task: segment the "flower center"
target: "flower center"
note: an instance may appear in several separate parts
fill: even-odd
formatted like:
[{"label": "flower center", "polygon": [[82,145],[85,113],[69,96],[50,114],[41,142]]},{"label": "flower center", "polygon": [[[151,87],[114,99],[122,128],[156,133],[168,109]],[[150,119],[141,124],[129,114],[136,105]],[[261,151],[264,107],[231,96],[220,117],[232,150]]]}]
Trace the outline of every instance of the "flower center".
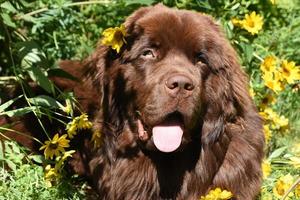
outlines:
[{"label": "flower center", "polygon": [[284,196],[285,190],[281,187],[279,187],[277,191],[278,191],[278,194],[282,196],[283,194]]},{"label": "flower center", "polygon": [[252,28],[256,27],[255,26],[255,24],[253,20],[248,20],[248,26]]},{"label": "flower center", "polygon": [[49,144],[49,148],[54,150],[58,148],[58,144],[59,145],[57,141],[53,141]]},{"label": "flower center", "polygon": [[121,31],[116,31],[114,35],[114,39],[117,41],[123,40],[122,39],[123,35]]},{"label": "flower center", "polygon": [[262,99],[262,103],[264,104],[268,104],[270,100],[268,97],[266,97]]},{"label": "flower center", "polygon": [[284,74],[286,75],[290,75],[290,71],[284,67],[283,70]]}]

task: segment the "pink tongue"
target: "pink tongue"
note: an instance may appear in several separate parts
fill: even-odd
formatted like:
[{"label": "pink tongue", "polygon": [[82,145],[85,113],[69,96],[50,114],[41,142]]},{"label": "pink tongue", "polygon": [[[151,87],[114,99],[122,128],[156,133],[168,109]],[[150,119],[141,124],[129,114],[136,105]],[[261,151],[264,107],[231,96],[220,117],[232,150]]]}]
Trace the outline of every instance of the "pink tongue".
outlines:
[{"label": "pink tongue", "polygon": [[175,126],[155,126],[153,129],[153,139],[154,143],[157,148],[158,149],[163,152],[170,152],[174,151],[180,146],[183,133],[183,131],[181,127],[177,125],[173,125]]}]

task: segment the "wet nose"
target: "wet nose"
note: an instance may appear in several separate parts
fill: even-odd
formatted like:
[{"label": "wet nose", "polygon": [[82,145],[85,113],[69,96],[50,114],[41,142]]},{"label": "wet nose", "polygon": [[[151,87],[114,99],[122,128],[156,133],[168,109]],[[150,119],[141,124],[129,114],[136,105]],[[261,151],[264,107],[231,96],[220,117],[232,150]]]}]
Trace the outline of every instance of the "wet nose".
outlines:
[{"label": "wet nose", "polygon": [[165,83],[166,89],[169,95],[173,97],[175,97],[180,94],[183,93],[187,96],[191,95],[194,88],[194,85],[191,79],[186,76],[182,75],[176,75],[169,77]]}]

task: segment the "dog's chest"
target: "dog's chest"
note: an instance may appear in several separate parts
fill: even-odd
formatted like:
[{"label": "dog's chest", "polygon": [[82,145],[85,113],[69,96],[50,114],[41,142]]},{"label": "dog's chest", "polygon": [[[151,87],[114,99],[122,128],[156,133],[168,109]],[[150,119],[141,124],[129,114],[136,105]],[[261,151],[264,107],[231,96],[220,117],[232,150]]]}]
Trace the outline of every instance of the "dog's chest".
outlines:
[{"label": "dog's chest", "polygon": [[206,192],[207,189],[204,183],[202,188],[197,187],[192,183],[201,180],[199,176],[201,175],[196,173],[194,169],[188,170],[184,167],[182,167],[182,163],[178,163],[171,159],[155,161],[152,160],[148,157],[143,156],[129,159],[119,159],[112,165],[104,167],[102,176],[99,181],[98,184],[99,193],[103,195],[103,199],[114,199],[143,200],[147,199],[151,200],[170,199],[174,200],[189,199],[198,199],[200,195]]}]

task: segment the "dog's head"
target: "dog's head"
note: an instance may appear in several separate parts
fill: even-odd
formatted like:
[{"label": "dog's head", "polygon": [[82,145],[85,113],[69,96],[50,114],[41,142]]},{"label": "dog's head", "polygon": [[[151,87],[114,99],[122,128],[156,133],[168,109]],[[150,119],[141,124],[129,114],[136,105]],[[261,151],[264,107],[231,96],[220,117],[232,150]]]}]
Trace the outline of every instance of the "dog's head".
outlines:
[{"label": "dog's head", "polygon": [[[122,138],[122,142],[127,143],[132,140],[136,141],[143,148],[165,152],[172,152],[182,148],[195,138],[200,138],[203,145],[216,141],[223,130],[224,123],[236,120],[237,116],[242,116],[249,109],[253,109],[246,85],[247,80],[238,63],[235,52],[228,42],[217,24],[209,16],[190,11],[170,9],[161,5],[139,9],[128,18],[125,23],[127,31],[126,43],[118,54],[107,47],[100,47],[94,55],[98,60],[96,64],[98,73],[96,83],[101,82],[103,97],[102,113],[104,122],[110,124],[118,134],[114,137]],[[125,126],[129,130],[124,130]]]}]

